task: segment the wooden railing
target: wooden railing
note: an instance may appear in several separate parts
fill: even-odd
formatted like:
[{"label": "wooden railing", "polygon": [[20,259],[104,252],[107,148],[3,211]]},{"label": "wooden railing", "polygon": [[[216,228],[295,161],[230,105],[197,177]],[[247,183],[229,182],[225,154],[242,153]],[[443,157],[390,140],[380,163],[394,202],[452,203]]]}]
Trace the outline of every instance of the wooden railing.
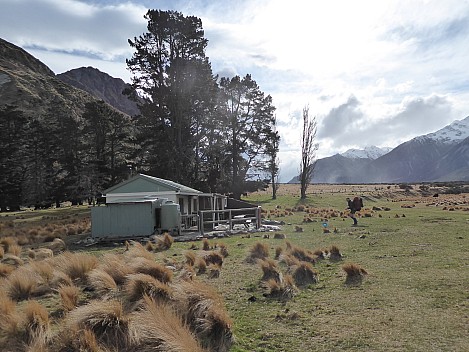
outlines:
[{"label": "wooden railing", "polygon": [[239,224],[243,224],[247,229],[252,223],[258,229],[261,225],[261,207],[256,207],[252,208],[231,209],[219,210],[204,210],[198,212],[199,220],[199,230],[202,236],[203,235],[207,224],[212,226],[209,227],[214,228],[218,225],[224,224],[228,225],[229,230],[232,230],[234,225]]}]

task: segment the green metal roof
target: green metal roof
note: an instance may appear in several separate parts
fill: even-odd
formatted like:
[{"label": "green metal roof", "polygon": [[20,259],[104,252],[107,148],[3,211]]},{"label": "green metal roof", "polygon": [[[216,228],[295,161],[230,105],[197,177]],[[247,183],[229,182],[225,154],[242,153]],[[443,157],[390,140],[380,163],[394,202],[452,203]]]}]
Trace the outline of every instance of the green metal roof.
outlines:
[{"label": "green metal roof", "polygon": [[172,181],[159,178],[143,174],[138,174],[118,184],[103,191],[103,194],[122,193],[147,192],[165,192],[172,191],[177,193],[192,194],[199,194],[204,193],[200,191],[177,183]]}]

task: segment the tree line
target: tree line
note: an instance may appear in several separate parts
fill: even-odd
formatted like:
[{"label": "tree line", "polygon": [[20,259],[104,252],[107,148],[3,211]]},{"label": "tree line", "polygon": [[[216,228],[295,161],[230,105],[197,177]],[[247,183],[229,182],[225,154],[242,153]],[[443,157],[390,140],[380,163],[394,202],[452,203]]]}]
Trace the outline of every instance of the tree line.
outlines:
[{"label": "tree line", "polygon": [[126,62],[132,76],[131,88],[124,93],[139,103],[140,115],[130,117],[117,111],[101,101],[87,103],[81,117],[72,117],[64,104],[57,103],[41,116],[27,116],[13,105],[0,109],[0,210],[17,210],[22,205],[45,206],[67,200],[77,203],[95,197],[107,188],[127,178],[130,173],[143,173],[177,182],[206,192],[227,193],[238,199],[244,192],[252,191],[271,183],[275,186],[279,170],[277,157],[280,138],[276,128],[276,117],[271,95],[265,95],[251,76],[219,77],[213,74],[210,62],[205,52],[208,43],[200,19],[193,16],[186,16],[176,11],[149,10],[145,16],[148,32],[129,40],[129,45],[136,51]]}]

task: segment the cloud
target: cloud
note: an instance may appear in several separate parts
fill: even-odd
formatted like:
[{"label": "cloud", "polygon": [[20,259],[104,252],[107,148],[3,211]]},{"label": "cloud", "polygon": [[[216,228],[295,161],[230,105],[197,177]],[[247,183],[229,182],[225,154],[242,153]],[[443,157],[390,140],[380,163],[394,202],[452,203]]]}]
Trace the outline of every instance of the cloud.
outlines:
[{"label": "cloud", "polygon": [[324,118],[318,129],[318,136],[320,147],[323,143],[330,149],[341,151],[351,148],[358,148],[371,145],[383,147],[393,147],[416,136],[433,132],[442,127],[454,121],[454,116],[452,104],[445,96],[432,95],[426,98],[416,97],[409,97],[403,100],[399,111],[394,114],[383,119],[373,121],[360,110],[361,103],[354,97],[350,97],[347,102],[331,110]]},{"label": "cloud", "polygon": [[339,138],[356,128],[360,125],[364,116],[359,107],[360,103],[355,96],[350,96],[347,102],[333,109],[323,118],[318,131],[318,138]]},{"label": "cloud", "polygon": [[[99,6],[71,0],[38,0],[34,1],[16,0],[3,0],[2,7],[8,7],[8,12],[0,11],[0,19],[3,37],[27,50],[31,49],[52,52],[65,52],[78,56],[108,60],[125,61],[123,57],[128,57],[132,52],[126,40],[144,32],[146,28],[146,22],[143,17],[146,10],[143,6],[128,3],[112,5]],[[18,31],[18,21],[21,17],[22,29]],[[19,16],[12,16],[15,12]]]},{"label": "cloud", "polygon": [[280,153],[282,180],[289,179],[292,172],[298,173],[302,122],[301,109],[309,104],[311,114],[318,119],[319,157],[329,156],[352,147],[359,148],[367,145],[392,146],[421,134],[429,133],[469,114],[469,81],[467,77],[467,59],[469,55],[469,2],[457,0],[379,0],[365,0],[358,2],[343,0],[318,1],[242,0],[234,1],[216,0],[79,0],[1,0],[0,31],[2,38],[25,49],[58,73],[82,66],[92,66],[129,82],[130,74],[126,69],[125,59],[132,57],[133,51],[126,41],[147,32],[144,16],[148,9],[174,10],[201,18],[208,43],[207,51],[214,73],[229,77],[251,75],[264,93],[272,96],[281,138]]}]

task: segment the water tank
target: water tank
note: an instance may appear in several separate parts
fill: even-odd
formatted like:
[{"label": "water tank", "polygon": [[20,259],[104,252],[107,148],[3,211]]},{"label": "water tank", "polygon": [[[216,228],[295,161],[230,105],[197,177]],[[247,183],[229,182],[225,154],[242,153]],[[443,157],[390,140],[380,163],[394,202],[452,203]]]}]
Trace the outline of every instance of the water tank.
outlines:
[{"label": "water tank", "polygon": [[171,201],[168,201],[161,205],[161,227],[163,230],[167,230],[171,231],[175,229],[179,229],[181,216],[180,215],[180,208],[179,204],[177,204]]}]

